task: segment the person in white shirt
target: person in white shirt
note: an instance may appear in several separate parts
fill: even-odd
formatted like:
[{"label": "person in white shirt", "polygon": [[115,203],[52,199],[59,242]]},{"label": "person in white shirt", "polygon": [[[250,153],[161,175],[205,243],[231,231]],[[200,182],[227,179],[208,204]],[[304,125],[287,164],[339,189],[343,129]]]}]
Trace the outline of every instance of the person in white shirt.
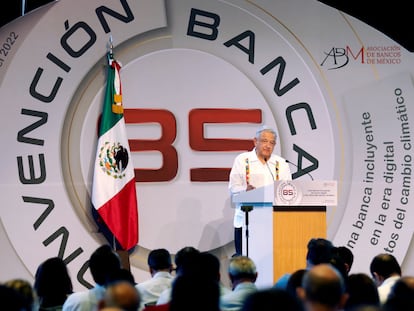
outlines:
[{"label": "person in white shirt", "polygon": [[230,259],[228,270],[228,274],[231,281],[232,287],[232,291],[222,296],[220,300],[220,311],[239,311],[242,307],[245,301],[248,296],[254,293],[258,290],[255,284],[258,274],[256,270],[256,266],[252,259],[246,256],[235,256]]},{"label": "person in white shirt", "polygon": [[[261,126],[257,131],[253,140],[254,146],[253,150],[239,154],[234,160],[229,179],[229,189],[231,195],[244,191],[248,191],[271,184],[278,180],[291,180],[292,178],[288,162],[283,158],[273,153],[275,147],[277,142],[277,134],[273,129],[266,126]],[[242,228],[245,221],[245,212],[241,209],[241,205],[235,205],[235,211],[233,223],[235,229],[234,234],[235,252],[234,256],[242,255]]]},{"label": "person in white shirt", "polygon": [[[175,275],[178,276],[182,274],[185,269],[185,267],[189,265],[196,260],[197,256],[201,253],[198,249],[192,246],[185,246],[179,250],[175,255],[175,264],[176,266],[175,271]],[[161,305],[169,303],[171,299],[171,287],[163,291],[157,301],[156,305]]]},{"label": "person in white shirt", "polygon": [[400,265],[397,260],[394,256],[388,253],[382,253],[375,256],[372,260],[370,264],[370,271],[373,278],[377,286],[379,296],[381,305],[385,303],[387,299],[392,287],[399,278],[401,277],[402,273]]},{"label": "person in white shirt", "polygon": [[105,294],[107,282],[121,267],[121,262],[118,255],[110,246],[105,244],[99,247],[91,254],[89,262],[89,268],[94,281],[95,281],[95,286],[89,290],[72,293],[65,301],[62,308],[63,311],[87,311],[96,310],[100,301],[102,300]]},{"label": "person in white shirt", "polygon": [[145,281],[138,283],[136,286],[140,294],[141,300],[141,310],[146,306],[155,304],[163,291],[167,289],[171,288],[172,282],[174,278],[172,274],[173,268],[171,256],[170,252],[163,248],[158,249],[154,249],[149,253],[147,261],[151,278]]}]

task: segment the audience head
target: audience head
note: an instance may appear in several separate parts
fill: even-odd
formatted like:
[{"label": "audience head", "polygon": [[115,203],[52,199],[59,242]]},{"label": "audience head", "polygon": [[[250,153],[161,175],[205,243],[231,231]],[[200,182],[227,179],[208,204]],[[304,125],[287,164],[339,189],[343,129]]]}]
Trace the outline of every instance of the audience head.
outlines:
[{"label": "audience head", "polygon": [[348,274],[347,266],[345,262],[342,257],[340,257],[338,253],[335,251],[334,250],[331,260],[328,262],[333,266],[340,272],[344,279],[345,283],[347,282]]},{"label": "audience head", "polygon": [[64,302],[69,294],[73,293],[73,285],[66,264],[63,259],[56,257],[51,257],[42,262],[38,267],[35,274],[34,287],[38,297],[40,306],[45,307],[49,307],[63,305]]},{"label": "audience head", "polygon": [[272,288],[267,289],[259,289],[258,291],[251,294],[247,297],[242,306],[241,311],[271,311],[275,310],[292,311],[305,311],[302,301],[296,296],[291,295],[290,293],[282,289]]},{"label": "audience head", "polygon": [[172,270],[172,262],[170,253],[167,249],[161,248],[159,249],[155,249],[150,252],[147,259],[147,262],[150,269],[151,274],[154,274],[159,271],[167,271],[171,272]]},{"label": "audience head", "polygon": [[288,281],[287,280],[286,291],[288,292],[294,296],[297,296],[297,288],[302,286],[302,283],[303,277],[307,270],[305,269],[300,269],[298,270],[297,270],[290,275]]},{"label": "audience head", "polygon": [[397,311],[414,310],[414,277],[410,276],[403,276],[399,279],[398,279],[391,289],[387,299],[383,306],[383,311]]},{"label": "audience head", "polygon": [[345,304],[345,310],[349,310],[356,306],[361,305],[365,305],[380,306],[380,300],[377,288],[375,282],[367,274],[363,273],[357,273],[355,274],[351,274],[348,276],[347,287],[348,298]]},{"label": "audience head", "polygon": [[182,273],[185,267],[193,262],[195,257],[200,253],[200,251],[194,247],[190,246],[187,246],[182,248],[177,252],[175,256],[176,274],[178,275]]},{"label": "audience head", "polygon": [[375,256],[372,260],[370,264],[370,270],[371,274],[375,281],[377,286],[381,285],[384,281],[386,279],[392,276],[397,276],[395,275],[401,276],[401,268],[397,260],[393,255],[386,253],[382,253]]},{"label": "audience head", "polygon": [[306,305],[321,305],[327,310],[338,310],[343,308],[347,297],[345,285],[342,275],[330,264],[318,264],[308,270],[303,277],[302,287],[298,288],[298,294],[302,299]]},{"label": "audience head", "polygon": [[190,269],[194,269],[194,274],[195,272],[196,277],[201,277],[204,279],[208,279],[219,282],[220,280],[220,260],[214,254],[207,252],[201,252],[197,255],[197,259],[193,262],[196,264],[191,265]]},{"label": "audience head", "polygon": [[96,283],[100,285],[105,285],[111,275],[121,268],[121,262],[118,255],[112,249],[109,245],[106,244],[99,247],[94,251],[90,257],[89,264],[90,271],[93,278]]},{"label": "audience head", "polygon": [[339,246],[335,248],[336,253],[338,257],[342,258],[343,261],[345,265],[347,273],[349,273],[352,267],[354,259],[354,257],[353,253],[348,247],[344,246]]},{"label": "audience head", "polygon": [[176,277],[172,286],[171,299],[169,305],[169,311],[219,311],[220,309],[219,305],[220,295],[219,283],[215,280],[202,276],[196,277],[193,275],[184,274]]},{"label": "audience head", "polygon": [[0,296],[1,308],[2,310],[13,311],[28,311],[31,309],[26,309],[24,298],[22,294],[15,289],[11,287],[7,286],[3,284],[0,284]]},{"label": "audience head", "polygon": [[193,248],[186,248],[185,252],[180,254],[178,264],[180,268],[180,272],[173,282],[172,287],[170,305],[169,311],[185,311],[189,310],[206,311],[219,311],[219,307],[220,289],[219,285],[220,275],[220,261],[216,256],[208,252],[201,252]]},{"label": "audience head", "polygon": [[22,298],[22,302],[25,310],[31,311],[32,310],[37,306],[37,297],[34,289],[29,281],[22,279],[12,279],[10,280],[5,282],[4,285],[15,290],[20,294]]},{"label": "audience head", "polygon": [[135,285],[136,285],[135,279],[134,276],[131,271],[125,268],[121,268],[117,270],[116,270],[109,274],[108,279],[108,284],[113,283],[119,281],[127,281],[132,284]]},{"label": "audience head", "polygon": [[334,251],[334,246],[331,241],[323,238],[312,238],[307,245],[307,251],[306,260],[308,268],[322,263],[328,263],[331,261]]},{"label": "audience head", "polygon": [[99,309],[101,310],[107,308],[119,308],[124,311],[136,311],[139,309],[141,301],[139,293],[135,286],[128,281],[117,281],[108,285],[106,289],[104,297],[99,303]]},{"label": "audience head", "polygon": [[228,274],[230,279],[232,283],[233,288],[237,286],[239,283],[246,282],[255,282],[258,274],[256,270],[256,266],[252,259],[246,256],[235,256],[230,259],[228,270]]}]

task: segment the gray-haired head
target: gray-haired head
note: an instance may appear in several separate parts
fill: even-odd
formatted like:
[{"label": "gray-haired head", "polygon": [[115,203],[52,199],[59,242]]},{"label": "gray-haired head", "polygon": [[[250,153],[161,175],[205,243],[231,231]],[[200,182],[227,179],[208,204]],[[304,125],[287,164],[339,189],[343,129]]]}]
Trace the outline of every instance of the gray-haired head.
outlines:
[{"label": "gray-haired head", "polygon": [[261,135],[263,132],[267,132],[273,134],[276,141],[277,137],[277,135],[276,131],[272,128],[266,125],[262,125],[262,126],[258,128],[255,135],[256,139],[260,139]]},{"label": "gray-haired head", "polygon": [[246,256],[238,256],[231,258],[229,265],[228,271],[229,275],[235,278],[255,278],[257,273],[256,268],[256,266],[252,259]]}]

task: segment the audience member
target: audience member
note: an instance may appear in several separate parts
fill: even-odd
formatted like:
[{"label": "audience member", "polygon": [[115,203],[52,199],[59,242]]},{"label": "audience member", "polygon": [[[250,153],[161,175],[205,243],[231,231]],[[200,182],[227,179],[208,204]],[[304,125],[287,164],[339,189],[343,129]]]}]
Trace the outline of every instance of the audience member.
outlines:
[{"label": "audience member", "polygon": [[256,266],[254,262],[249,257],[245,256],[235,256],[230,259],[228,270],[228,274],[232,285],[232,291],[229,293],[221,296],[220,303],[220,307],[222,311],[233,311],[240,310],[247,296],[257,291],[257,288],[255,284],[258,274],[256,270]]},{"label": "audience member", "polygon": [[166,289],[171,288],[173,277],[172,273],[173,267],[170,253],[167,249],[162,248],[158,249],[151,250],[148,256],[147,261],[151,278],[136,285],[141,297],[142,307],[155,304],[163,291]]},{"label": "audience member", "polygon": [[224,285],[221,281],[220,265],[220,261],[218,257],[213,254],[208,252],[202,252],[199,257],[200,265],[200,273],[205,275],[206,278],[211,279],[219,284],[220,294],[220,296],[222,296],[232,291]]},{"label": "audience member", "polygon": [[[175,272],[176,276],[182,275],[184,271],[186,266],[189,266],[193,261],[194,263],[194,258],[200,254],[199,250],[192,246],[187,246],[182,248],[176,253],[175,258]],[[158,299],[156,304],[159,305],[167,304],[170,301],[171,297],[171,288],[168,288],[163,291]]]},{"label": "audience member", "polygon": [[297,296],[297,288],[302,286],[302,283],[303,277],[307,270],[305,269],[299,269],[297,270],[291,274],[287,282],[286,289],[287,292],[294,296]]},{"label": "audience member", "polygon": [[324,238],[311,238],[307,245],[306,267],[310,268],[316,265],[323,263],[329,263],[333,255],[335,248],[331,241]]},{"label": "audience member", "polygon": [[[322,263],[330,263],[332,259],[334,252],[335,248],[331,241],[324,238],[313,238],[308,241],[307,248],[305,269],[309,269],[315,265]],[[275,288],[279,288],[286,289],[287,283],[291,273],[287,273],[280,277],[276,282],[274,286]]]},{"label": "audience member", "polygon": [[15,311],[91,311],[95,310],[108,311],[265,311],[280,309],[286,311],[396,311],[414,310],[414,276],[402,276],[401,266],[392,254],[382,253],[372,258],[369,268],[372,278],[364,273],[350,274],[354,259],[352,251],[345,246],[335,247],[330,240],[322,238],[309,239],[307,246],[306,266],[280,278],[272,288],[258,289],[255,284],[258,275],[255,264],[248,256],[234,256],[229,260],[228,274],[231,284],[231,290],[225,287],[221,282],[219,258],[208,252],[201,252],[196,248],[189,246],[180,249],[175,256],[175,278],[173,274],[172,257],[168,250],[162,248],[151,251],[148,256],[147,261],[151,278],[138,284],[130,270],[122,269],[120,259],[115,251],[108,245],[99,246],[91,255],[88,264],[95,286],[85,291],[74,293],[71,279],[65,262],[60,257],[52,257],[41,263],[36,270],[34,285],[27,281],[19,279],[11,279],[0,286],[0,299],[5,310]]},{"label": "audience member", "polygon": [[98,306],[98,310],[108,310],[108,308],[118,308],[124,311],[136,311],[140,308],[141,301],[139,293],[135,286],[129,281],[125,280],[121,280],[108,284],[108,285],[104,294],[103,298],[99,301]]},{"label": "audience member", "polygon": [[272,311],[276,310],[291,311],[305,311],[302,301],[296,296],[292,295],[288,292],[282,289],[271,288],[269,289],[261,289],[249,295],[244,302],[241,311]]},{"label": "audience member", "polygon": [[3,284],[0,284],[0,294],[1,310],[10,311],[30,311],[25,308],[24,298],[22,294],[15,289],[11,287],[7,286]]},{"label": "audience member", "polygon": [[353,255],[351,251],[347,248],[345,247],[334,247],[332,255],[332,257],[329,263],[331,263],[342,275],[346,284],[348,276],[348,275],[353,262]]},{"label": "audience member", "polygon": [[186,274],[178,276],[174,281],[172,288],[171,300],[169,303],[169,311],[220,311],[219,303],[220,295],[219,283],[209,277],[207,278],[202,274],[198,276]]},{"label": "audience member", "polygon": [[393,255],[386,253],[382,253],[375,256],[372,260],[370,264],[370,270],[371,274],[374,279],[377,286],[381,304],[384,304],[391,290],[391,288],[394,284],[402,275],[401,268],[397,260]]},{"label": "audience member", "polygon": [[121,268],[112,272],[108,277],[108,284],[118,281],[126,281],[135,286],[137,284],[134,276],[130,270],[125,268]]},{"label": "audience member", "polygon": [[[220,261],[214,254],[207,252],[200,252],[195,249],[190,250],[188,249],[183,252],[185,253],[180,253],[177,259],[179,269],[176,278],[185,277],[184,281],[182,281],[181,288],[176,290],[175,299],[175,309],[178,306],[182,307],[190,301],[194,301],[198,294],[195,294],[188,290],[187,292],[183,292],[183,288],[185,288],[188,280],[193,280],[194,290],[200,291],[205,291],[207,295],[212,295],[211,299],[213,303],[215,302],[214,286],[218,286],[220,296],[231,291],[221,283],[220,270]],[[171,297],[167,303],[154,306],[147,306],[143,311],[158,310],[169,310],[169,304],[173,298],[173,294],[175,283],[174,279],[170,293],[171,293]],[[194,302],[188,306],[194,309]],[[216,285],[210,285],[211,281]],[[186,254],[185,258],[181,257]],[[182,301],[187,299],[187,302]],[[214,307],[211,304],[210,307]],[[197,308],[201,308],[198,305]]]},{"label": "audience member", "polygon": [[347,274],[349,274],[353,264],[354,259],[354,255],[353,253],[348,247],[344,246],[339,246],[335,248],[336,255],[337,254],[341,259],[342,257],[343,262],[344,262]]},{"label": "audience member", "polygon": [[62,309],[64,311],[70,311],[74,310],[79,311],[86,311],[95,310],[98,306],[99,301],[103,298],[105,291],[105,286],[108,280],[117,270],[121,269],[121,262],[118,255],[113,251],[109,245],[103,245],[99,247],[91,254],[89,262],[89,268],[93,279],[95,283],[94,287],[88,290],[71,294],[66,300]]},{"label": "audience member", "polygon": [[[180,253],[177,259],[179,270],[176,277],[173,282],[171,290],[171,298],[167,304],[161,304],[153,306],[147,306],[144,311],[155,310],[195,310],[218,310],[218,301],[220,294],[220,289],[219,285],[220,279],[220,260],[214,255],[207,252],[200,252],[193,248],[191,249],[185,248],[184,253]],[[185,254],[185,258],[181,257]]]},{"label": "audience member", "polygon": [[37,294],[39,301],[39,311],[48,310],[61,310],[64,303],[69,295],[73,293],[73,285],[65,262],[60,257],[52,257],[47,259],[39,265],[35,273],[34,288]]},{"label": "audience member", "polygon": [[345,265],[342,259],[334,255],[329,263],[330,264],[342,275],[345,285],[346,287],[348,276],[348,274],[347,274]]},{"label": "audience member", "polygon": [[357,273],[355,274],[350,274],[346,285],[348,297],[344,309],[346,310],[350,310],[355,307],[361,305],[365,305],[380,306],[379,294],[375,282],[367,274],[363,273]]},{"label": "audience member", "polygon": [[342,310],[345,304],[347,297],[345,285],[342,275],[331,264],[321,263],[314,266],[307,271],[303,277],[302,287],[298,288],[298,295],[303,300],[306,311],[317,311],[321,310],[328,311],[335,311]]},{"label": "audience member", "polygon": [[410,276],[403,276],[398,279],[392,287],[387,299],[383,306],[383,311],[397,311],[414,310],[414,277]]},{"label": "audience member", "polygon": [[195,260],[201,252],[196,248],[191,246],[187,246],[179,250],[175,256],[176,275],[178,276],[185,273],[185,270],[191,267]]},{"label": "audience member", "polygon": [[26,280],[22,279],[12,279],[6,282],[3,284],[17,291],[21,296],[24,310],[31,311],[38,310],[38,302],[36,294],[34,289],[30,282]]}]

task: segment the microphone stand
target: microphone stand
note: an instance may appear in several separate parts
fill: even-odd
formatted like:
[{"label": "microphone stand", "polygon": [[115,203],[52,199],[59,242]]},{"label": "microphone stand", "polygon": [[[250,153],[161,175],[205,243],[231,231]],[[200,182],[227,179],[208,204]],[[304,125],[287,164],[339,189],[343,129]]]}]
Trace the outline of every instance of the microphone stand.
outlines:
[{"label": "microphone stand", "polygon": [[241,208],[241,210],[245,212],[245,225],[246,247],[246,255],[248,258],[249,254],[249,217],[248,219],[249,213],[252,209],[253,211],[253,206],[249,205],[242,205]]}]

